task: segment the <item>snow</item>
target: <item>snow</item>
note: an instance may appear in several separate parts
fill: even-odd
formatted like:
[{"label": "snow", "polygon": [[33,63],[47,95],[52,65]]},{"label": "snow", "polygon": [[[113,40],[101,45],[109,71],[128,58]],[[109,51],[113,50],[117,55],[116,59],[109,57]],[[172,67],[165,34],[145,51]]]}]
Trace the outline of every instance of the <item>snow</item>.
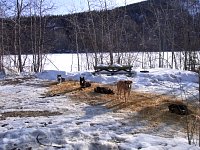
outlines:
[{"label": "snow", "polygon": [[[57,74],[61,74],[66,79],[78,81],[80,76],[84,76],[88,81],[97,82],[105,84],[114,84],[120,80],[133,80],[133,85],[132,90],[173,95],[187,99],[192,98],[195,102],[198,98],[198,74],[191,72],[172,69],[156,68],[158,69],[148,69],[149,73],[142,73],[140,69],[136,69],[136,76],[132,77],[128,77],[124,75],[116,75],[112,76],[102,75],[93,76],[92,71],[70,72],[49,70],[36,74],[34,78],[21,79],[21,76],[10,77],[6,77],[0,74],[0,109],[0,149],[4,150],[17,149],[25,149],[44,150],[55,149],[72,150],[76,149],[85,150],[91,150],[100,149],[104,150],[109,149],[138,150],[136,149],[153,150],[167,149],[178,150],[196,150],[200,148],[194,145],[188,145],[186,134],[180,131],[170,129],[166,124],[162,124],[156,134],[152,129],[148,129],[148,122],[144,120],[139,122],[133,123],[130,118],[138,114],[135,112],[113,112],[101,105],[93,106],[80,102],[76,102],[65,96],[44,97],[40,96],[49,88],[42,85],[57,78]],[[3,118],[3,113],[15,112],[13,111],[41,111],[58,112],[63,114],[50,115],[52,116],[22,117],[16,116]],[[19,82],[16,84],[8,84],[8,80],[17,81]]]},{"label": "snow", "polygon": [[160,94],[167,94],[181,97],[185,99],[198,99],[198,74],[193,72],[187,71],[183,71],[174,69],[160,68],[156,68],[152,69],[148,69],[149,73],[143,73],[139,71],[144,71],[141,69],[137,69],[135,70],[136,74],[136,76],[132,77],[128,77],[124,75],[110,76],[109,76],[102,74],[95,76],[92,73],[92,71],[69,72],[59,71],[50,71],[52,70],[42,72],[42,73],[37,74],[37,78],[41,79],[52,80],[56,80],[57,76],[55,75],[60,74],[64,77],[69,80],[79,80],[80,76],[84,76],[86,80],[93,82],[96,82],[106,84],[115,84],[117,81],[122,80],[132,80],[133,82],[133,87],[132,85],[133,90],[135,90],[147,92],[156,92]]}]

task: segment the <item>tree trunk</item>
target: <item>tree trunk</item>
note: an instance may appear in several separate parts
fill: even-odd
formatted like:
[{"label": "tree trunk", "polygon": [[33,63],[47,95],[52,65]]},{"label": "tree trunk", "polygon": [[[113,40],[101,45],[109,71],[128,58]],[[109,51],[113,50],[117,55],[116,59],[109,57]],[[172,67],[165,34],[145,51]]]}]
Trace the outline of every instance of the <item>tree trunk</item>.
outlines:
[{"label": "tree trunk", "polygon": [[[96,33],[95,26],[92,13],[91,10],[91,8],[89,0],[87,0],[88,6],[89,11],[90,15],[91,18],[87,21],[89,22],[89,20],[91,21],[92,25],[92,35],[91,39],[94,47],[95,59],[95,64],[93,65],[97,66],[98,62],[97,49],[97,38],[95,37],[97,37]],[[89,28],[89,25],[88,26]]]},{"label": "tree trunk", "polygon": [[15,31],[16,35],[15,37],[16,39],[16,44],[15,42],[16,46],[15,44],[17,50],[18,62],[18,68],[19,72],[22,72],[23,71],[22,60],[21,44],[21,16],[22,10],[23,0],[21,0],[19,3],[19,0],[17,0],[17,12],[16,23],[15,21],[16,25]]}]

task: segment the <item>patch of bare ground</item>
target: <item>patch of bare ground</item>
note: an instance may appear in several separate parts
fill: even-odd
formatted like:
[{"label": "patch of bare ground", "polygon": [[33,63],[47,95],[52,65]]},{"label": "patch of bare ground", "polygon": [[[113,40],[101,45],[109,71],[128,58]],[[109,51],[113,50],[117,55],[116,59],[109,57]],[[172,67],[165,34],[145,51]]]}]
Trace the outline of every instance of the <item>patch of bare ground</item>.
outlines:
[{"label": "patch of bare ground", "polygon": [[[67,81],[62,83],[55,85],[50,86],[48,93],[50,95],[63,94],[67,94],[73,100],[87,103],[91,105],[102,105],[106,107],[114,112],[120,111],[133,112],[137,112],[138,116],[133,116],[132,120],[136,120],[138,121],[142,120],[146,120],[151,124],[149,124],[152,128],[157,127],[162,123],[178,127],[182,127],[184,133],[187,127],[187,122],[192,123],[197,115],[197,108],[191,104],[187,104],[190,114],[189,116],[183,115],[179,115],[169,112],[168,106],[172,103],[179,104],[184,104],[185,102],[176,98],[176,97],[166,95],[162,95],[132,91],[126,103],[125,104],[124,99],[120,99],[116,93],[116,85],[105,85],[97,83],[92,83],[92,86],[87,88],[80,88],[79,82],[75,81]],[[107,87],[113,90],[116,94],[102,94],[94,92],[94,88],[98,86],[102,86]]]},{"label": "patch of bare ground", "polygon": [[5,120],[5,118],[10,117],[33,117],[46,116],[50,116],[61,115],[61,113],[59,112],[41,111],[13,111],[11,112],[7,112],[1,113],[0,119],[3,120]]},{"label": "patch of bare ground", "polygon": [[26,77],[20,77],[12,78],[8,78],[1,80],[0,81],[0,85],[17,85],[22,83],[26,83],[24,84],[29,86],[44,87],[48,87],[52,85],[56,85],[58,83],[54,81],[48,81],[32,82],[28,82],[28,83],[25,81],[30,81],[36,77],[32,76],[28,76]]},{"label": "patch of bare ground", "polygon": [[19,78],[21,77],[15,78],[11,78],[5,79],[0,81],[0,84],[5,85],[16,85],[20,83],[24,83],[23,82],[31,79],[34,77],[29,76],[31,77],[27,77]]}]

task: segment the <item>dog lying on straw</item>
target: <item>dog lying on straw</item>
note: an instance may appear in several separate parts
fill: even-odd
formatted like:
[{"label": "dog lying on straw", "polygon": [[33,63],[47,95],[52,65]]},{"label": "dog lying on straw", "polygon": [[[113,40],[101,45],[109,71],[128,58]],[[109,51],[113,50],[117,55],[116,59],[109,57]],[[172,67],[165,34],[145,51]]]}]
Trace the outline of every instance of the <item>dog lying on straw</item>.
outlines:
[{"label": "dog lying on straw", "polygon": [[123,81],[121,80],[117,82],[117,92],[120,99],[121,97],[122,92],[123,92],[125,101],[126,103],[127,97],[128,96],[130,96],[130,92],[132,87],[132,81],[131,80],[127,80]]}]

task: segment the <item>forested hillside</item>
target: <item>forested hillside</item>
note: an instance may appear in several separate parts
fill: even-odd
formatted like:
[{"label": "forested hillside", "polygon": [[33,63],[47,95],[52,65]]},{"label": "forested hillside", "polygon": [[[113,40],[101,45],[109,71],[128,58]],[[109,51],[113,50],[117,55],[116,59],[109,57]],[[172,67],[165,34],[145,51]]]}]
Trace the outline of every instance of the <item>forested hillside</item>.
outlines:
[{"label": "forested hillside", "polygon": [[[176,0],[167,1],[163,0],[150,0],[122,7],[116,8],[112,10],[108,10],[104,7],[102,10],[65,15],[53,16],[42,16],[20,17],[20,24],[21,32],[20,34],[22,53],[31,53],[32,43],[36,42],[34,40],[41,36],[37,44],[40,43],[44,48],[50,52],[73,52],[80,51],[78,52],[111,51],[117,52],[126,51],[175,51],[190,50],[194,51],[198,50],[199,44],[199,23],[200,19],[198,13],[195,13],[195,16],[190,14],[185,5]],[[13,19],[4,18],[2,21],[1,28],[4,35],[3,43],[7,53],[15,53],[14,49],[15,39],[15,29],[16,25]],[[191,7],[192,4],[188,5]]]},{"label": "forested hillside", "polygon": [[[23,54],[35,54],[35,62],[39,62],[41,58],[36,55],[47,53],[71,53],[92,52],[96,53],[107,52],[113,53],[142,51],[149,52],[153,51],[162,52],[168,51],[171,52],[180,51],[185,53],[186,59],[195,57],[195,51],[199,51],[200,35],[200,31],[199,3],[198,1],[182,0],[149,0],[134,4],[116,8],[111,10],[107,9],[106,3],[99,11],[90,11],[90,9],[86,12],[70,14],[66,15],[50,16],[42,15],[42,5],[40,5],[38,13],[31,13],[33,8],[29,7],[30,15],[23,15],[23,9],[17,5],[17,12],[14,18],[12,17],[1,17],[0,30],[1,37],[0,41],[1,49],[1,55],[16,54],[19,56]],[[23,63],[18,58],[19,64]]]}]

